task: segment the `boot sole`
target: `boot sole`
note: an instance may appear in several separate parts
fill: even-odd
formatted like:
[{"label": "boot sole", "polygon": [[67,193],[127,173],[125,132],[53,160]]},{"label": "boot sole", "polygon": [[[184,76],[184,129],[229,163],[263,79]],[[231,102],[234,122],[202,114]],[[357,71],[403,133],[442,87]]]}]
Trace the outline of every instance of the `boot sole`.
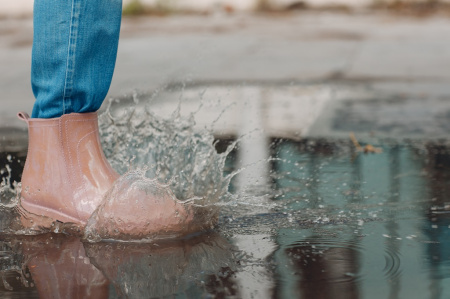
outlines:
[{"label": "boot sole", "polygon": [[23,226],[27,229],[36,230],[51,229],[55,226],[55,222],[60,222],[74,224],[78,226],[85,226],[85,224],[78,219],[60,212],[53,209],[47,208],[27,202],[21,197],[20,204],[18,205],[18,209],[21,216],[21,222]]}]

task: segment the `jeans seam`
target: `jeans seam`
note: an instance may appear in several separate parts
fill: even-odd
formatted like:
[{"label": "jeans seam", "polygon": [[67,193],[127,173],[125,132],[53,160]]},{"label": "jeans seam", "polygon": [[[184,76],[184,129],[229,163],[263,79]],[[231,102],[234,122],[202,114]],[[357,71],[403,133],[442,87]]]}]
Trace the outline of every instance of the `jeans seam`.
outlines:
[{"label": "jeans seam", "polygon": [[63,114],[70,112],[71,100],[73,89],[73,83],[74,69],[76,54],[75,56],[77,38],[78,36],[79,19],[80,13],[80,3],[76,0],[72,0],[72,6],[70,23],[69,38],[67,53],[66,70],[64,86],[63,97]]}]

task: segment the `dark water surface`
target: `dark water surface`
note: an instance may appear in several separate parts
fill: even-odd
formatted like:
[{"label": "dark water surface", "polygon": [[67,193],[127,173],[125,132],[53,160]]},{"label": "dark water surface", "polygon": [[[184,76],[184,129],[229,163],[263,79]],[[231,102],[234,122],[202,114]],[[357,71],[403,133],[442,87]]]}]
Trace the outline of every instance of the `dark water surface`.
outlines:
[{"label": "dark water surface", "polygon": [[[271,159],[268,187],[240,197],[243,202],[231,202],[223,206],[219,223],[215,231],[201,234],[182,240],[171,240],[141,244],[111,243],[83,243],[77,238],[60,234],[23,237],[8,235],[1,236],[0,267],[1,271],[0,298],[141,298],[164,297],[189,298],[268,298],[450,298],[450,288],[450,151],[446,145],[434,143],[397,143],[381,140],[377,146],[383,149],[382,153],[373,154],[357,152],[350,142],[335,140],[307,140],[299,142],[275,139],[270,146]],[[10,163],[25,158],[13,152],[2,154],[2,165],[13,165],[15,176],[20,177],[21,162]],[[232,172],[235,168],[240,153],[238,148],[228,156],[225,172]],[[245,198],[262,201],[260,206],[245,205]],[[3,212],[2,224],[7,223],[8,215]],[[218,149],[227,141],[217,143]]]}]

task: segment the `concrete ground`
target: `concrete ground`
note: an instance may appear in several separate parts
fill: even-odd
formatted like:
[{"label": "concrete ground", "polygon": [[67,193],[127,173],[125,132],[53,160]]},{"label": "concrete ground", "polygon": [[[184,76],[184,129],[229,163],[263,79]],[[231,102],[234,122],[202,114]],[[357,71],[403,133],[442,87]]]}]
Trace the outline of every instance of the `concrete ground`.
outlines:
[{"label": "concrete ground", "polygon": [[[302,13],[261,15],[241,14],[186,15],[182,16],[124,18],[123,22],[116,69],[108,97],[122,97],[136,90],[145,93],[170,83],[186,82],[193,97],[207,89],[212,101],[220,98],[224,108],[230,103],[243,102],[257,93],[265,105],[260,105],[263,126],[269,135],[286,137],[317,136],[346,136],[349,131],[393,137],[401,136],[445,138],[450,125],[450,64],[450,19],[442,16],[418,18],[384,14],[349,14],[325,12],[300,12]],[[0,19],[0,90],[2,94],[0,113],[0,128],[21,126],[13,117],[18,110],[31,111],[34,102],[29,81],[32,34],[32,19]],[[240,123],[235,111],[247,111],[236,106],[230,112],[217,134],[238,134]],[[173,107],[176,103],[172,90],[165,89],[158,104]],[[205,111],[204,124],[213,121]]]}]

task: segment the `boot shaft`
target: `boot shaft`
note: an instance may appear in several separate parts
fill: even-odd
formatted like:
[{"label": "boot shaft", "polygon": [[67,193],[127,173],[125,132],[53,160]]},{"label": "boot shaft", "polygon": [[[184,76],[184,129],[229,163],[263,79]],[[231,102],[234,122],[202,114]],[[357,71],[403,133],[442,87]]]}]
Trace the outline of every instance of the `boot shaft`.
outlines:
[{"label": "boot shaft", "polygon": [[29,204],[29,209],[33,206],[44,206],[48,209],[58,211],[64,214],[69,213],[72,218],[85,220],[94,211],[102,197],[118,176],[108,163],[101,148],[98,130],[98,118],[96,113],[77,114],[73,113],[52,119],[33,119],[24,114],[19,114],[19,118],[27,122],[29,130],[29,143],[28,154],[22,177],[22,201],[23,205]]}]

